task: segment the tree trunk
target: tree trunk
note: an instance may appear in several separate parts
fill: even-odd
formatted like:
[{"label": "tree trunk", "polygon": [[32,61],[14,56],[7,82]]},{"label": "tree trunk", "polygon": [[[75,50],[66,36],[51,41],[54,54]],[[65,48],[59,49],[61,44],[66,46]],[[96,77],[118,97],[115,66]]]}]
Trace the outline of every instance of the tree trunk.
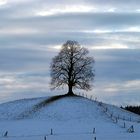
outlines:
[{"label": "tree trunk", "polygon": [[69,85],[68,86],[69,91],[68,89],[68,95],[74,95],[73,90],[72,92],[72,87],[73,86]]}]

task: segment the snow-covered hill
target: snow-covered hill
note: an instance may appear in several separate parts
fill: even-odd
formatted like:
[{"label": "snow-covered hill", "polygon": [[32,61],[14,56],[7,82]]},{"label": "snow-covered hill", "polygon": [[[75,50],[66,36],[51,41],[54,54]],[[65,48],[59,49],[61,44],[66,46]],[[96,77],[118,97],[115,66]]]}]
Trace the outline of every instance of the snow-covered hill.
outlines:
[{"label": "snow-covered hill", "polygon": [[[101,140],[139,140],[140,136],[140,124],[138,123],[140,120],[140,116],[121,109],[115,106],[106,104],[99,102],[90,100],[83,97],[77,96],[71,97],[64,97],[51,103],[45,105],[38,108],[34,108],[44,101],[51,97],[46,97],[30,99],[26,99],[5,103],[0,105],[0,132],[1,136],[0,139],[6,139],[2,136],[7,130],[8,132],[7,140],[45,140],[44,136],[46,135],[48,140],[91,140],[95,138]],[[128,128],[133,125],[135,132],[133,133],[127,133]],[[50,135],[52,129],[54,135]],[[95,134],[93,132],[95,128]]]}]

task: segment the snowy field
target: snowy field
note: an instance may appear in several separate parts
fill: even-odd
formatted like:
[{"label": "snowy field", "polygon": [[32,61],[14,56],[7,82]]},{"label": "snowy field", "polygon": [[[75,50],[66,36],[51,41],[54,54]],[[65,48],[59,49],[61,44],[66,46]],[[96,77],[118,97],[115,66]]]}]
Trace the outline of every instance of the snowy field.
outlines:
[{"label": "snowy field", "polygon": [[[45,135],[47,140],[95,140],[95,136],[97,140],[140,140],[140,116],[134,114],[111,105],[109,105],[95,101],[90,100],[82,97],[66,97],[53,102],[41,108],[34,112],[31,111],[35,105],[49,98],[49,97],[42,98],[26,99],[5,103],[0,105],[0,140],[45,140]],[[134,133],[127,132],[128,128],[133,125],[134,129]],[[6,132],[7,130],[8,132],[7,136],[3,136]]]}]

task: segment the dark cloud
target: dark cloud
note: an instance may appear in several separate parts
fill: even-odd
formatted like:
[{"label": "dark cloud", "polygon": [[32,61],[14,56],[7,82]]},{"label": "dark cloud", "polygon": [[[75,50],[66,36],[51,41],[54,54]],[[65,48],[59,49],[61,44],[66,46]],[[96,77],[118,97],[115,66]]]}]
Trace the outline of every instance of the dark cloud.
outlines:
[{"label": "dark cloud", "polygon": [[140,62],[140,58],[139,53],[140,55],[140,50],[135,51],[137,50],[126,49],[128,50],[124,49],[126,50],[98,50],[94,50],[94,54],[96,62],[96,78],[100,80],[110,81],[117,80],[125,81],[129,80],[140,79],[140,75],[139,74],[140,68],[139,66]]},{"label": "dark cloud", "polygon": [[[30,47],[28,48],[0,48],[0,66],[1,64],[0,71],[3,72],[17,72],[36,71],[42,68],[47,70],[49,66],[50,60],[50,56],[51,58],[54,54],[53,52],[49,51],[44,51],[34,49],[30,49]],[[48,54],[51,52],[51,53],[49,56]]]},{"label": "dark cloud", "polygon": [[95,4],[101,7],[102,6],[108,6],[112,7],[110,6],[115,7],[121,8],[120,9],[125,7],[130,9],[133,8],[139,8],[140,1],[138,0],[122,0],[124,1],[120,0],[115,1],[117,0],[95,0],[89,1],[91,0],[84,0],[87,2],[91,4]]},{"label": "dark cloud", "polygon": [[[17,27],[27,27],[39,29],[44,29],[47,31],[56,31],[82,30],[91,30],[99,28],[102,29],[109,29],[113,30],[122,29],[126,29],[129,27],[137,27],[140,23],[140,14],[138,13],[83,13],[79,14],[73,13],[75,14],[70,14],[66,13],[68,14],[63,14],[52,16],[47,17],[49,16],[43,17],[37,16],[25,18],[5,19],[1,21],[0,25],[1,27],[8,26],[16,28]],[[10,22],[10,24],[7,23]]]},{"label": "dark cloud", "polygon": [[[120,44],[124,44],[128,46],[129,47],[133,46],[131,47],[139,48],[139,33],[140,29],[139,27],[140,21],[139,14],[137,13],[131,13],[133,14],[127,13],[88,13],[84,14],[63,14],[55,16],[45,17],[38,17],[40,16],[17,18],[3,19],[0,23],[1,30],[0,31],[0,46],[18,46],[18,47],[26,45],[31,46],[62,44],[65,40],[72,39],[78,40],[78,41],[87,45],[91,45],[89,44],[95,45],[108,44],[119,42]],[[92,31],[96,31],[97,29],[101,31],[107,31],[111,32],[106,34],[101,32],[100,34],[94,33],[89,32]]]}]

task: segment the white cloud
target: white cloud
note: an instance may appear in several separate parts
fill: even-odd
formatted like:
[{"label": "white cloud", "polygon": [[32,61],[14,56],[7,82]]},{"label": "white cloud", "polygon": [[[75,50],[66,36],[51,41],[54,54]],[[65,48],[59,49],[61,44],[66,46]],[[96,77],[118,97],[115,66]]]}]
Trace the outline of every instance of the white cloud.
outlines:
[{"label": "white cloud", "polygon": [[0,0],[0,6],[7,4],[7,0]]},{"label": "white cloud", "polygon": [[140,11],[140,9],[138,9],[135,11],[139,13]]},{"label": "white cloud", "polygon": [[112,92],[113,95],[115,91],[116,94],[119,94],[116,92],[129,91],[133,92],[135,90],[140,90],[140,85],[139,87],[140,83],[140,80],[128,80],[130,81],[126,81],[117,83],[112,83],[108,84],[105,88],[104,86],[104,91],[107,92]]},{"label": "white cloud", "polygon": [[[96,84],[96,85],[94,89],[90,94],[94,95],[95,96],[93,97],[98,97],[98,98],[107,102],[107,104],[109,100],[112,104],[122,105],[123,104],[134,104],[138,103],[139,105],[139,97],[140,85],[139,87],[140,83],[140,80],[129,80],[127,81],[119,81],[105,82],[101,83],[103,82]],[[128,101],[129,99],[129,103]],[[93,93],[94,91],[94,94]]]},{"label": "white cloud", "polygon": [[0,34],[7,35],[20,35],[33,34],[38,33],[40,32],[36,29],[30,28],[26,28],[28,27],[24,28],[23,27],[21,28],[16,27],[14,28],[9,27],[11,28],[8,27],[6,28],[4,28],[0,30]]},{"label": "white cloud", "polygon": [[127,28],[129,29],[125,29],[127,33],[128,32],[140,32],[140,26],[133,26],[131,27]]},{"label": "white cloud", "polygon": [[114,31],[110,30],[104,30],[100,29],[96,29],[94,30],[84,30],[81,32],[88,33],[97,33],[97,34],[110,33]]},{"label": "white cloud", "polygon": [[4,76],[0,77],[0,84],[4,85],[13,83],[14,81],[15,83],[15,78],[12,76],[5,76],[3,77]]},{"label": "white cloud", "polygon": [[55,45],[50,48],[52,48],[57,50],[61,49],[62,45]]},{"label": "white cloud", "polygon": [[102,29],[88,30],[83,30],[80,32],[89,33],[95,33],[99,34],[108,33],[113,33],[126,32],[130,32],[128,33],[135,32],[140,32],[140,26],[129,26],[128,28],[114,29]]},{"label": "white cloud", "polygon": [[125,45],[121,44],[108,44],[107,46],[103,45],[104,46],[100,45],[102,46],[93,46],[92,49],[128,49],[129,47]]},{"label": "white cloud", "polygon": [[5,0],[8,2],[6,3],[15,4],[19,4],[28,3],[29,1],[29,3],[37,0]]},{"label": "white cloud", "polygon": [[[107,46],[104,45],[103,47],[102,45],[98,46],[88,46],[88,48],[92,49],[96,49],[94,50],[99,49],[128,49],[128,46],[121,44],[111,44]],[[52,46],[48,46],[48,49],[52,49],[59,50],[61,49],[62,45],[54,45]]]},{"label": "white cloud", "polygon": [[116,8],[110,8],[106,11],[111,12],[115,12],[116,10]]},{"label": "white cloud", "polygon": [[8,75],[0,76],[0,85],[2,85],[2,88],[1,86],[0,90],[4,89],[7,93],[17,92],[17,91],[21,92],[25,90],[35,90],[35,89],[39,91],[42,89],[48,89],[47,83],[48,85],[49,81],[50,78],[46,77],[44,77],[37,75],[32,75],[34,76],[30,75],[31,74],[25,76],[24,73],[23,74],[15,75],[17,74],[12,74]]},{"label": "white cloud", "polygon": [[129,88],[140,89],[140,80],[130,80],[132,81],[127,81],[124,85],[125,88]]},{"label": "white cloud", "polygon": [[46,10],[42,10],[36,13],[36,15],[45,16],[49,16],[58,14],[69,13],[84,13],[96,11],[96,8],[92,6],[80,5],[63,5],[63,6],[52,8]]}]

